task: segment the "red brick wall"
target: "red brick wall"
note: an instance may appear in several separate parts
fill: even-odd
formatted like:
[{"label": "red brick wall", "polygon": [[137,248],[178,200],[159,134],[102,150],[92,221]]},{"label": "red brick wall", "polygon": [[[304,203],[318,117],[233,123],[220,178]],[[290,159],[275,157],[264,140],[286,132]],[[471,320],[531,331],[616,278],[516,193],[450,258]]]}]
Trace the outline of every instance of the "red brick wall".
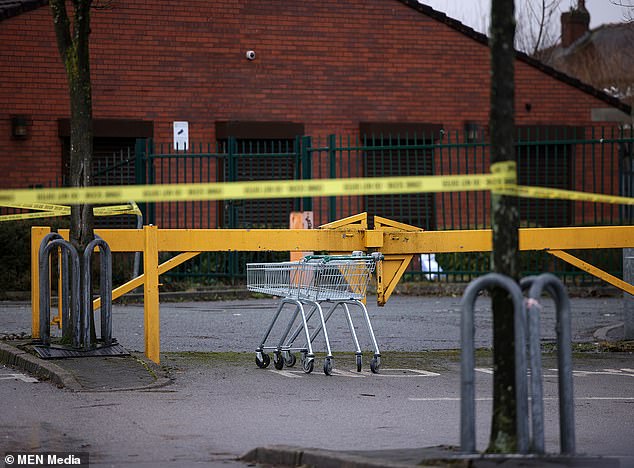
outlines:
[{"label": "red brick wall", "polygon": [[[485,45],[395,0],[324,0],[317,2],[260,1],[256,0],[181,1],[177,2],[132,0],[112,2],[112,9],[92,11],[91,61],[95,118],[143,119],[153,121],[156,142],[171,142],[173,120],[189,120],[191,142],[215,141],[214,126],[218,120],[282,120],[304,123],[306,135],[355,134],[361,121],[437,122],[449,130],[462,129],[466,120],[487,125],[489,98],[489,50]],[[47,6],[0,22],[0,73],[3,83],[0,89],[0,167],[4,187],[20,187],[60,177],[61,142],[57,135],[57,119],[69,117],[65,75],[56,48],[51,16]],[[589,126],[592,107],[608,107],[606,103],[525,63],[517,61],[517,123]],[[28,114],[33,120],[30,139],[23,141],[9,140],[11,114]],[[256,51],[255,61],[245,59],[247,49]]]}]

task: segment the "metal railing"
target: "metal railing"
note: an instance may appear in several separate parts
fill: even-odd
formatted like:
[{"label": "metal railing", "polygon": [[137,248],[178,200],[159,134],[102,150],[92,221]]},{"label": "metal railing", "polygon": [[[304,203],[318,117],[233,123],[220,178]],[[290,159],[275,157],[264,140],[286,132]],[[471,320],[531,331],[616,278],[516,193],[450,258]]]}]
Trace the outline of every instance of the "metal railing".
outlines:
[{"label": "metal railing", "polygon": [[[150,140],[138,140],[133,156],[125,151],[113,156],[111,163],[96,168],[100,179],[114,185],[122,183],[155,184],[183,182],[248,181],[271,179],[308,179],[418,175],[475,174],[489,171],[490,144],[484,131],[477,135],[439,130],[425,134],[307,137],[282,140],[243,140],[232,138],[204,144],[192,142],[186,150],[174,150],[171,144],[162,145]],[[490,198],[487,192],[457,192],[452,193],[363,196],[339,196],[269,200],[147,203],[141,206],[145,222],[168,228],[286,228],[290,211],[313,211],[316,226],[363,211],[429,230],[485,229],[490,226]],[[634,197],[634,131],[628,128],[556,128],[517,128],[516,148],[519,183]],[[634,224],[634,208],[607,204],[535,199],[517,199],[522,227],[545,227]],[[167,276],[198,282],[244,280],[246,263],[279,261],[287,258],[277,253],[230,252],[202,254]],[[466,282],[490,270],[489,253],[445,253],[436,255],[437,271],[425,271],[423,261],[416,256],[406,272],[405,279]],[[520,255],[522,275],[551,271],[568,284],[585,285],[598,284],[596,279],[543,252],[527,252]],[[598,251],[576,251],[572,254],[618,277],[622,271],[622,252],[614,249]]]},{"label": "metal railing", "polygon": [[[191,144],[186,151],[176,151],[169,145],[157,146],[149,140],[138,155],[137,168],[142,168],[136,179],[140,183],[247,181],[266,179],[308,179],[413,175],[477,174],[488,171],[490,144],[482,132],[475,138],[461,132],[439,132],[432,134],[411,135],[329,136],[323,138],[301,137],[289,140],[239,140],[231,138],[212,144]],[[162,227],[187,228],[275,228],[288,226],[288,212],[295,210],[313,210],[315,226],[364,211],[428,230],[482,229],[490,227],[489,193],[484,192],[456,192],[458,193],[299,198],[283,200],[157,203],[145,207],[146,220]],[[630,196],[633,184],[634,132],[610,128],[518,128],[516,149],[519,180],[521,184]],[[633,210],[606,204],[537,199],[517,199],[523,227],[545,227],[631,224],[634,220]],[[171,275],[202,280],[243,278],[245,263],[284,260],[278,255],[266,256],[256,253],[209,253],[184,266]],[[406,274],[409,279],[434,278],[439,281],[466,282],[490,270],[488,253],[446,253],[437,255],[438,271],[424,271],[421,260],[415,257]],[[524,276],[550,270],[569,284],[588,285],[597,283],[594,278],[543,252],[521,253],[521,265]],[[616,276],[621,276],[622,256],[619,250],[572,252],[589,263],[594,264]]]}]

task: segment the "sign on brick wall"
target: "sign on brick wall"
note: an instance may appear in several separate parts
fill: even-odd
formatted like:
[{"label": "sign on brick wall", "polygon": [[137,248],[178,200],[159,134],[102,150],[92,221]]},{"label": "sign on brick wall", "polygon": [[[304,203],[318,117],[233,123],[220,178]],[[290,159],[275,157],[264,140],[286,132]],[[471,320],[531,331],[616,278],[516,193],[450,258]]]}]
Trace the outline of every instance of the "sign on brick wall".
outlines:
[{"label": "sign on brick wall", "polygon": [[189,136],[188,127],[188,121],[173,121],[174,147],[175,150],[187,150],[189,145],[189,141],[188,134]]}]

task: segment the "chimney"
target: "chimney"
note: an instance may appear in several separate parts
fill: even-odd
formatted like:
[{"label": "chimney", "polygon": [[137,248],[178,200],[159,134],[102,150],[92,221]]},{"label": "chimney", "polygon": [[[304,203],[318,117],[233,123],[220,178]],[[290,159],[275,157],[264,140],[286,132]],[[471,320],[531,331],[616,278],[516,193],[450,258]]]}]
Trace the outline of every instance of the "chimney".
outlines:
[{"label": "chimney", "polygon": [[585,6],[585,0],[578,0],[576,9],[572,8],[567,12],[561,14],[561,23],[562,47],[568,47],[583,35],[589,31],[590,15]]}]

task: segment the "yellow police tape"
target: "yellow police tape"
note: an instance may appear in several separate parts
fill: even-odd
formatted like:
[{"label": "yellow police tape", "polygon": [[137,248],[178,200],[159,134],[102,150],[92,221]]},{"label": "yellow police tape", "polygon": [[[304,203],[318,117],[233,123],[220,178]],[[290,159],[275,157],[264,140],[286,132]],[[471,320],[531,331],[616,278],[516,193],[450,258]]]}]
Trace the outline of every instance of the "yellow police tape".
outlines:
[{"label": "yellow police tape", "polygon": [[634,205],[634,198],[630,197],[617,196],[573,191],[543,187],[529,186],[522,186],[516,185],[512,187],[506,187],[496,192],[500,194],[516,196],[526,198],[559,199],[578,201],[627,205]]},{"label": "yellow police tape", "polygon": [[496,173],[477,175],[418,176],[379,178],[322,179],[282,181],[229,182],[123,186],[71,188],[0,190],[0,205],[11,206],[18,204],[55,204],[60,205],[84,203],[92,204],[117,203],[133,200],[137,202],[155,202],[274,198],[287,198],[319,196],[396,194],[431,192],[444,192],[486,190],[515,184],[515,176],[514,163],[496,166]]},{"label": "yellow police tape", "polygon": [[[0,222],[5,221],[45,218],[49,217],[66,216],[70,214],[70,206],[36,203],[9,203],[0,205],[6,207],[23,209],[42,210],[36,212],[12,214],[8,215],[0,215]],[[106,206],[95,207],[93,210],[94,216],[114,216],[127,214],[138,215],[142,215],[141,211],[134,201],[124,205]]]},{"label": "yellow police tape", "polygon": [[[524,197],[553,198],[608,203],[634,205],[634,198],[516,185],[516,164],[510,160],[491,165],[491,174],[361,178],[234,182],[93,187],[75,188],[0,190],[0,206],[30,207],[56,213],[66,213],[67,206],[62,210],[59,205],[86,203],[85,204],[122,203],[132,200],[139,202],[172,202],[185,201],[312,197],[323,196],[399,194],[417,193],[474,191],[489,190],[493,193]],[[95,208],[95,215],[100,208]]]}]

